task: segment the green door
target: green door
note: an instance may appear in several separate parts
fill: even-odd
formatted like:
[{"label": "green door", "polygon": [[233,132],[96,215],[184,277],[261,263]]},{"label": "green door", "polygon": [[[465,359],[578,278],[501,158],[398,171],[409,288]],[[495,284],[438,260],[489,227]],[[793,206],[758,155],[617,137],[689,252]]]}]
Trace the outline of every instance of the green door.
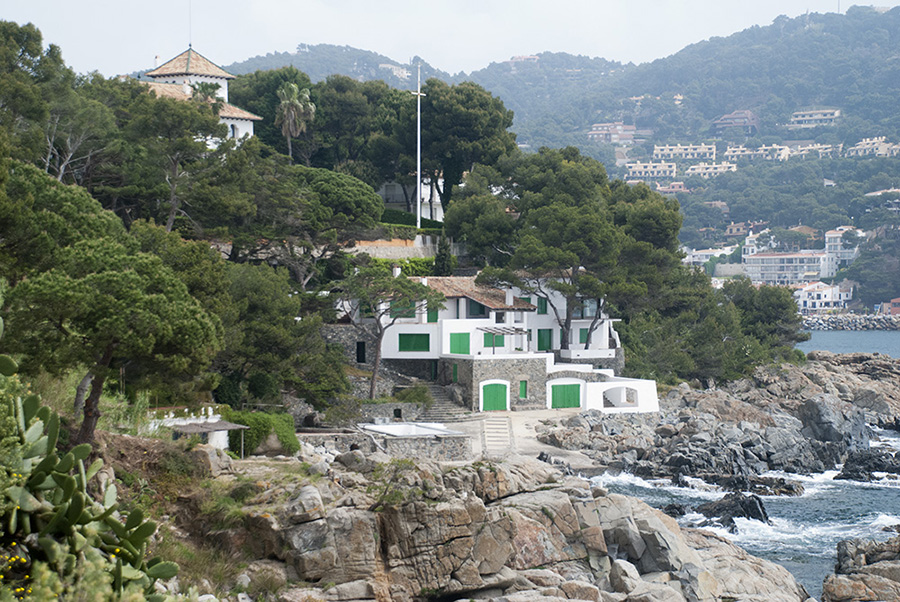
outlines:
[{"label": "green door", "polygon": [[506,411],[507,385],[503,384],[489,384],[483,386],[483,411]]},{"label": "green door", "polygon": [[566,385],[551,385],[551,408],[563,408],[580,407],[580,384],[568,384]]},{"label": "green door", "polygon": [[552,329],[538,329],[537,334],[537,351],[549,351],[552,347]]}]

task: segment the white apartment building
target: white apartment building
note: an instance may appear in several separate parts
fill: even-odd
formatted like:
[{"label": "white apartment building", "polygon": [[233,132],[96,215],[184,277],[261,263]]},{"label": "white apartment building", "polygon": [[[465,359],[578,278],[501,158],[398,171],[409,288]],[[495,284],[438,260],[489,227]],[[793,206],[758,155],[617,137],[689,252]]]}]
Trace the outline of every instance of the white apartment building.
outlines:
[{"label": "white apartment building", "polygon": [[762,146],[756,149],[749,149],[742,145],[728,147],[724,154],[724,158],[728,161],[732,161],[743,158],[752,160],[756,159],[785,161],[789,159],[791,155],[790,149],[786,146],[773,144],[768,146]]},{"label": "white apartment building", "polygon": [[636,162],[625,164],[628,171],[628,180],[639,179],[674,178],[676,175],[676,164],[672,162],[662,162],[658,163],[650,162]]},{"label": "white apartment building", "polygon": [[710,177],[714,177],[723,173],[736,171],[738,167],[734,163],[724,162],[723,163],[713,164],[702,163],[689,167],[685,172],[685,176],[692,176],[696,175],[707,179]]},{"label": "white apartment building", "polygon": [[707,159],[713,161],[716,159],[716,148],[714,144],[693,144],[685,145],[678,144],[674,145],[654,145],[653,160],[690,159]]},{"label": "white apartment building", "polygon": [[790,123],[786,126],[790,129],[801,129],[825,126],[834,125],[841,115],[840,109],[809,109],[792,113]]}]

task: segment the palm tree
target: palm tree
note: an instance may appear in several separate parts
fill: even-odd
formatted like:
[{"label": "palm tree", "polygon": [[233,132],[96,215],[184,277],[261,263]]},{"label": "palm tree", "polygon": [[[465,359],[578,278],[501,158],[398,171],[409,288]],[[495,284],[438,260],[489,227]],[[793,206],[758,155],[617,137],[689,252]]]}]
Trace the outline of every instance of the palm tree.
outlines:
[{"label": "palm tree", "polygon": [[287,138],[289,157],[293,162],[291,139],[296,137],[305,132],[308,124],[314,118],[316,106],[310,99],[310,93],[308,88],[301,89],[294,83],[285,81],[276,93],[280,102],[277,108],[275,125],[280,125],[282,134]]}]

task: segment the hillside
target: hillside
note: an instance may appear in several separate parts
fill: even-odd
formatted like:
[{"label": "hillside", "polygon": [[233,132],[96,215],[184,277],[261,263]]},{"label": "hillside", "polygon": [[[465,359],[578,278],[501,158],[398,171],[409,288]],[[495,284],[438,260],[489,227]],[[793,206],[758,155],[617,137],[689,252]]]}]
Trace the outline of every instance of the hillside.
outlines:
[{"label": "hillside", "polygon": [[447,82],[453,79],[449,74],[434,68],[418,57],[414,57],[407,62],[400,62],[377,53],[345,46],[326,44],[313,45],[299,44],[296,52],[278,52],[250,58],[244,61],[222,66],[225,70],[236,75],[251,73],[258,70],[270,70],[292,65],[307,74],[312,82],[319,82],[334,74],[345,75],[360,81],[381,80],[395,88],[413,90],[416,86],[416,63],[421,62],[423,82],[432,76]]},{"label": "hillside", "polygon": [[[839,126],[803,131],[803,137],[848,142],[872,135],[900,135],[900,7],[886,12],[866,7],[852,7],[844,14],[811,14],[796,18],[780,17],[767,27],[756,26],[723,38],[715,38],[688,46],[672,56],[637,66],[563,53],[540,53],[536,59],[495,63],[469,74],[450,75],[423,63],[423,80],[435,76],[452,84],[469,78],[499,97],[517,114],[514,127],[520,142],[531,147],[577,145],[589,154],[607,160],[609,150],[587,141],[585,133],[593,122],[620,121],[655,130],[656,141],[688,141],[709,135],[711,120],[736,109],[752,109],[761,119],[761,135],[783,138],[794,134],[782,127],[793,111],[815,107],[839,107],[845,116]],[[414,86],[414,71],[407,65],[369,51],[329,45],[301,46],[299,52],[270,54],[225,67],[235,73],[293,65],[317,81],[337,72],[360,80],[381,79],[393,86],[408,89]],[[411,77],[403,80],[381,64],[408,68]]]}]

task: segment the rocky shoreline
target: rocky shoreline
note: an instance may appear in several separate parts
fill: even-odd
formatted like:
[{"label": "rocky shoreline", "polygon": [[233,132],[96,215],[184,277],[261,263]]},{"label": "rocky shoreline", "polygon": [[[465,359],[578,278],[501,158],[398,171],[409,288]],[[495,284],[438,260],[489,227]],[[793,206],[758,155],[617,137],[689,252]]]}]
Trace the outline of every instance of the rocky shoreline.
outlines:
[{"label": "rocky shoreline", "polygon": [[[896,452],[870,446],[873,426],[897,429],[900,416],[900,361],[877,354],[836,354],[812,351],[806,364],[759,368],[752,377],[717,388],[698,390],[685,385],[672,389],[663,397],[659,414],[606,416],[590,412],[569,418],[556,427],[546,425],[539,434],[540,440],[564,449],[577,449],[593,458],[601,470],[623,471],[647,478],[666,478],[683,485],[690,476],[738,494],[730,496],[730,503],[703,513],[714,523],[729,528],[732,517],[741,516],[765,521],[765,510],[757,507],[752,495],[800,495],[803,487],[786,480],[760,476],[768,471],[810,474],[843,467],[837,478],[866,482],[885,475],[900,477],[900,458]],[[886,564],[874,570],[830,577],[824,585],[823,600],[830,602],[870,599],[899,599],[895,594],[882,597],[856,597],[860,591],[900,592],[900,570],[885,573]],[[672,514],[684,513],[685,508],[665,508]]]},{"label": "rocky shoreline", "polygon": [[832,314],[834,315],[822,315],[804,316],[801,327],[806,330],[821,330],[825,331],[844,330],[858,331],[877,330],[895,331],[900,329],[900,316],[881,315]]}]

